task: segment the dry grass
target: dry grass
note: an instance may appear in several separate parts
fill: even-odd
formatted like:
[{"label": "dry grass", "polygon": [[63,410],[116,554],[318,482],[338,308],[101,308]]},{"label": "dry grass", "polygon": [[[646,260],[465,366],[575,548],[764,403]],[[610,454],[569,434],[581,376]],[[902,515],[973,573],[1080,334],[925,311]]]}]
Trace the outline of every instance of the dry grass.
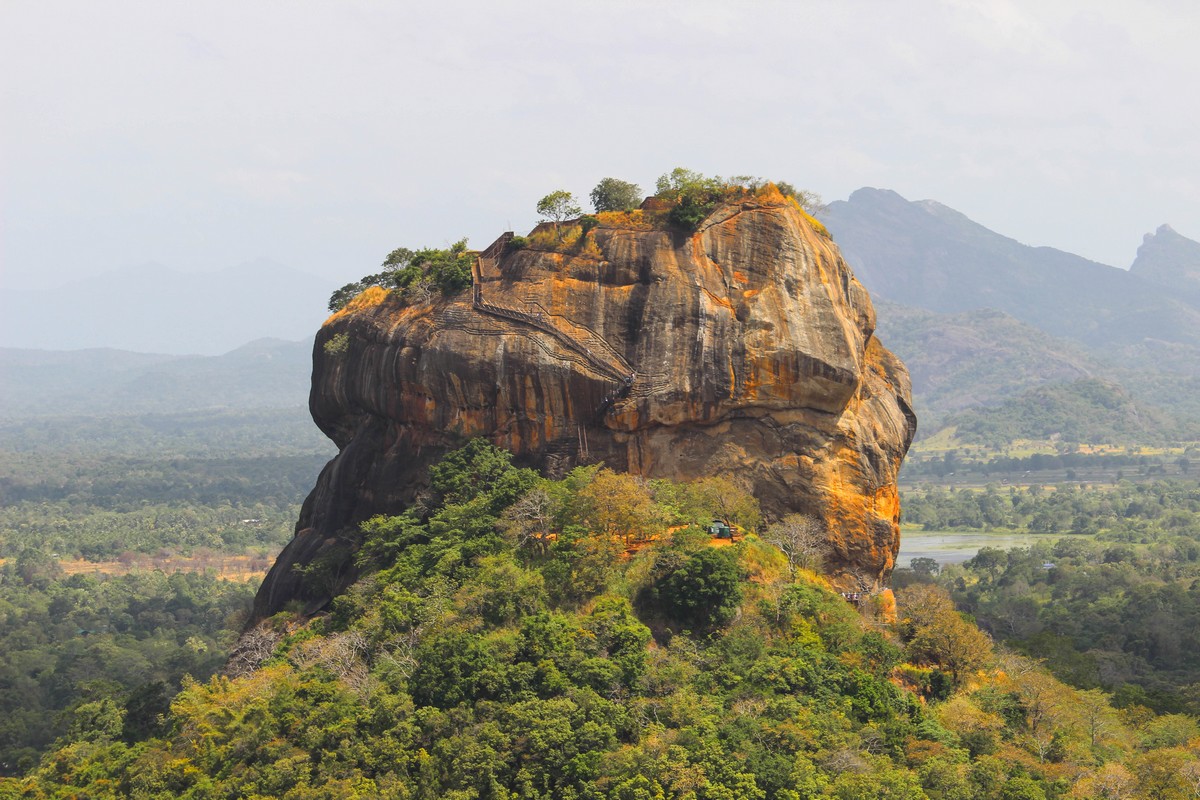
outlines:
[{"label": "dry grass", "polygon": [[180,572],[202,573],[211,572],[221,579],[243,582],[262,580],[274,559],[246,555],[238,556],[225,555],[213,556],[174,556],[166,558],[140,554],[134,557],[108,561],[65,560],[58,562],[65,575],[91,574],[110,575],[125,575],[136,572],[160,571],[168,574]]},{"label": "dry grass", "polygon": [[372,286],[367,288],[353,299],[344,307],[330,316],[324,321],[323,326],[328,325],[338,319],[353,312],[382,304],[386,300],[390,293],[387,289],[379,286]]}]

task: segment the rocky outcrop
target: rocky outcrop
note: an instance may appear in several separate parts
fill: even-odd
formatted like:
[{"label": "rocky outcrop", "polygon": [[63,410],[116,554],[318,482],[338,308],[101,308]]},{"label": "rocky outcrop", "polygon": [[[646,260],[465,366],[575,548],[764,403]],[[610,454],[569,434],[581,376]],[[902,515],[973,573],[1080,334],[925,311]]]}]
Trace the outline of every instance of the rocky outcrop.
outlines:
[{"label": "rocky outcrop", "polygon": [[[603,462],[614,469],[677,480],[723,474],[752,488],[770,518],[798,511],[818,516],[829,530],[831,574],[844,585],[885,582],[899,546],[896,475],[915,430],[907,371],[874,337],[875,318],[870,299],[821,227],[789,200],[773,194],[720,205],[691,235],[645,225],[637,214],[601,216],[601,225],[570,247],[506,248],[503,238],[480,256],[473,289],[428,304],[406,304],[380,289],[369,290],[327,321],[316,339],[310,407],[315,421],[340,447],[304,505],[296,534],[260,589],[254,613],[260,618],[299,598],[316,608],[353,577],[336,556],[332,580],[308,584],[293,567],[339,550],[339,535],[373,514],[400,512],[420,490],[427,464],[472,437],[483,436],[552,476],[581,463]],[[342,348],[324,347],[336,335]]]},{"label": "rocky outcrop", "polygon": [[1130,270],[1132,274],[1185,295],[1194,301],[1200,300],[1200,243],[1183,236],[1164,223],[1154,234],[1146,234]]}]

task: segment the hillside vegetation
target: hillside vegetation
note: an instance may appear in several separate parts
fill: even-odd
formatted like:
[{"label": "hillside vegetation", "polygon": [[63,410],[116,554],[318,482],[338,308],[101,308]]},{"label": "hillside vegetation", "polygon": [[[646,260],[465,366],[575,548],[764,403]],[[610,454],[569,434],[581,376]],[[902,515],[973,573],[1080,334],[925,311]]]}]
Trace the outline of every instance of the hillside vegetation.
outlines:
[{"label": "hillside vegetation", "polygon": [[[983,798],[1101,797],[1114,785],[1127,797],[1188,798],[1200,773],[1200,742],[1189,718],[1116,711],[1101,691],[1073,691],[1024,658],[999,652],[937,587],[915,586],[901,594],[898,622],[891,622],[888,598],[869,598],[858,610],[753,533],[723,548],[690,524],[733,495],[717,486],[652,485],[594,468],[577,470],[558,482],[512,467],[508,455],[476,441],[431,470],[431,493],[418,510],[365,523],[358,558],[366,575],[327,612],[309,621],[286,611],[243,637],[226,677],[187,684],[158,728],[132,739],[123,735],[120,708],[78,722],[29,776],[0,784],[0,791],[24,797],[142,797],[647,798]],[[753,529],[752,507],[734,508]],[[311,580],[331,579],[313,564]]]}]

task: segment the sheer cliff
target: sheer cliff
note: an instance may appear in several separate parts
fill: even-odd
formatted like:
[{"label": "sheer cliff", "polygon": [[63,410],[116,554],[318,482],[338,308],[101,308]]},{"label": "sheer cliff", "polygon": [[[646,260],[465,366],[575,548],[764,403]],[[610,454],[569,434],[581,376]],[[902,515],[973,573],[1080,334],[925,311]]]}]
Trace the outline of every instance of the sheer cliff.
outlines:
[{"label": "sheer cliff", "polygon": [[[376,514],[400,512],[419,495],[428,463],[471,437],[485,437],[551,476],[579,464],[597,462],[646,477],[684,479],[721,474],[752,488],[769,518],[800,511],[823,520],[830,541],[829,571],[847,588],[886,582],[898,547],[897,473],[915,430],[907,371],[874,337],[875,317],[870,299],[821,227],[787,198],[771,193],[721,204],[690,234],[650,224],[640,213],[600,216],[600,225],[563,245],[545,231],[519,249],[503,237],[478,256],[473,286],[453,297],[412,303],[380,289],[369,289],[324,324],[316,339],[310,405],[313,418],[339,448],[304,505],[295,535],[260,589],[254,615],[259,619],[298,599],[314,610],[351,581],[355,523]],[[295,568],[323,559],[323,580],[313,581]]]}]

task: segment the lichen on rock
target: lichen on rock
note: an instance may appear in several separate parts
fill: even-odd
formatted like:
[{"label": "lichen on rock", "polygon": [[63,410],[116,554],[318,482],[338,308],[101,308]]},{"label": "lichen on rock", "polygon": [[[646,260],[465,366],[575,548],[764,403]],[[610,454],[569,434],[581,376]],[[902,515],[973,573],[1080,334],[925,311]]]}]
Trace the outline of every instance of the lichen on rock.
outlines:
[{"label": "lichen on rock", "polygon": [[[691,234],[639,224],[622,228],[620,215],[601,215],[600,224],[569,247],[542,246],[535,235],[523,249],[508,248],[505,236],[479,255],[473,287],[455,296],[414,304],[377,294],[330,317],[316,339],[310,407],[315,421],[340,447],[305,503],[294,537],[258,592],[254,616],[262,619],[297,598],[316,608],[338,590],[338,581],[312,587],[292,567],[354,544],[343,537],[365,518],[402,511],[422,488],[428,464],[471,437],[484,437],[553,477],[579,464],[601,462],[616,470],[677,481],[721,474],[748,486],[769,518],[799,511],[821,519],[829,532],[827,568],[836,583],[855,588],[887,582],[899,544],[897,473],[915,430],[908,375],[902,363],[874,338],[875,318],[871,301],[833,244],[794,203],[771,193],[721,203]],[[345,351],[332,357],[323,344],[334,337],[347,336]],[[347,561],[341,586],[354,578]]]}]

